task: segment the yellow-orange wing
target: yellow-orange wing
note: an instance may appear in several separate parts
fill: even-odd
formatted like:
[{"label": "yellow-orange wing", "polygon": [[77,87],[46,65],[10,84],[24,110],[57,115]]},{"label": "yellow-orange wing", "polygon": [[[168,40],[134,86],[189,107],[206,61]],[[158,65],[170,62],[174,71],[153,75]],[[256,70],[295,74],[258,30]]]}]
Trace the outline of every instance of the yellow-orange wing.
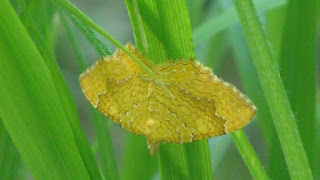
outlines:
[{"label": "yellow-orange wing", "polygon": [[[127,130],[135,134],[144,135],[147,116],[147,90],[149,82],[142,79],[148,78],[148,76],[138,65],[122,51],[117,50],[115,54],[109,57],[100,60],[80,76],[80,84],[85,95],[92,105],[112,120]],[[125,47],[137,56],[141,56],[130,43]]]},{"label": "yellow-orange wing", "polygon": [[192,61],[179,61],[160,66],[155,69],[157,76],[170,93],[169,93],[158,83],[153,83],[149,93],[148,107],[147,134],[150,149],[156,151],[158,145],[162,142],[184,143],[224,134],[240,129],[248,123],[253,117],[256,111],[256,108],[249,99],[232,85],[224,81],[212,74],[211,69],[200,64],[199,62],[191,60]]},{"label": "yellow-orange wing", "polygon": [[211,72],[211,69],[202,65],[197,61],[192,60],[188,61],[179,61],[159,66],[153,65],[130,44],[125,47],[136,56],[155,73],[160,81],[156,81],[125,53],[119,50],[112,56],[99,61],[80,76],[80,82],[84,93],[93,106],[127,130],[133,133],[146,136],[149,144],[149,148],[152,154],[157,151],[161,142],[184,143],[220,135],[234,131],[243,127],[252,119],[256,111],[256,108],[249,99],[232,85],[220,79]]}]

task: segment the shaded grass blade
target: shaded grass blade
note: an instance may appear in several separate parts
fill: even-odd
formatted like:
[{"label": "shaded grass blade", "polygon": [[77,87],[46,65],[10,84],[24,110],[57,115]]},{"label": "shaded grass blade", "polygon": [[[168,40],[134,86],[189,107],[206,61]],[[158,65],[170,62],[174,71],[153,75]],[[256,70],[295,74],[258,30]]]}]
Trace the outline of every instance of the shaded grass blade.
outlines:
[{"label": "shaded grass blade", "polygon": [[[20,17],[20,19],[28,31],[33,40],[35,35],[33,35],[29,30],[29,29],[33,29],[35,26],[39,34],[35,34],[38,36],[41,36],[41,38],[46,44],[46,45],[52,54],[54,52],[55,42],[55,37],[54,22],[53,20],[56,9],[50,1],[43,1],[31,0],[27,1],[19,0],[15,0],[20,8],[22,9]],[[32,19],[33,23],[34,24],[30,24],[30,19]],[[39,46],[36,41],[35,43],[38,47]]]},{"label": "shaded grass blade", "polygon": [[158,167],[157,164],[157,160],[156,156],[151,157],[145,137],[141,136],[134,135],[130,133],[126,133],[126,141],[123,164],[122,167],[121,179],[125,180],[129,179],[132,180],[151,179],[157,171]]},{"label": "shaded grass blade", "polygon": [[[286,16],[286,9],[288,4],[285,5],[285,6],[273,9],[267,12],[266,13],[266,25],[267,37],[270,42],[274,56],[274,63],[279,64],[279,58],[280,48],[282,41],[283,37],[282,39],[284,28],[284,24]],[[272,135],[272,146],[270,150],[270,160],[269,167],[270,177],[273,179],[290,179],[290,177],[283,153],[277,134]]]},{"label": "shaded grass blade", "polygon": [[[92,179],[100,179],[102,178],[98,167],[93,154],[90,147],[85,135],[80,125],[78,114],[75,103],[70,90],[64,79],[64,78],[50,49],[48,48],[52,45],[44,39],[50,39],[50,37],[43,37],[41,31],[40,33],[38,27],[45,23],[36,24],[28,8],[22,0],[17,0],[22,9],[23,15],[23,22],[26,27],[28,32],[35,43],[38,49],[42,56],[44,61],[48,67],[52,77],[55,86],[60,98],[64,110],[73,132],[79,151]],[[54,6],[50,1],[44,4],[49,6]],[[38,7],[34,4],[33,8],[43,8],[45,9],[50,7]],[[46,29],[47,32],[49,27],[45,27],[41,29]],[[52,19],[47,19],[48,22]]]},{"label": "shaded grass blade", "polygon": [[1,118],[0,119],[0,179],[3,180],[13,180],[18,179],[20,178],[19,174],[19,170],[21,166],[21,159],[19,154],[16,148],[12,142],[10,137],[3,125]]},{"label": "shaded grass blade", "polygon": [[198,26],[198,24],[202,22],[205,12],[205,6],[207,2],[205,1],[207,0],[196,0],[198,1],[190,0],[186,0],[186,2],[188,9],[190,20],[192,27],[194,27]]},{"label": "shaded grass blade", "polygon": [[317,64],[317,39],[316,35],[317,23],[317,4],[316,0],[312,1],[296,0],[289,0],[287,11],[287,16],[285,24],[282,45],[281,47],[279,64],[281,69],[280,73],[284,83],[290,102],[293,111],[295,115],[305,150],[313,173],[320,178],[320,162],[319,149],[316,149],[316,145],[320,142],[316,135],[316,86]]},{"label": "shaded grass blade", "polygon": [[268,10],[265,14],[266,22],[266,33],[267,37],[271,44],[272,50],[274,54],[274,60],[278,65],[280,49],[282,42],[284,31],[284,22],[285,22],[288,3],[287,3],[283,6]]},{"label": "shaded grass blade", "polygon": [[[99,151],[100,158],[102,163],[102,170],[105,179],[115,180],[119,179],[118,171],[115,160],[113,149],[111,138],[109,132],[109,124],[105,116],[92,107],[91,109],[93,116],[93,120],[97,138],[97,142]],[[62,11],[59,11],[63,24],[66,30],[72,46],[77,58],[78,63],[80,67],[81,71],[85,71],[88,67],[88,66],[84,58],[77,41]],[[93,46],[99,53],[102,56],[110,55],[108,48],[98,39],[96,37],[94,33],[88,28],[87,28],[82,24],[73,16],[73,21],[86,37]]]},{"label": "shaded grass blade", "polygon": [[[67,14],[72,21],[87,39],[90,43],[100,55],[101,57],[108,56],[111,54],[111,53],[108,48],[96,35],[96,34],[91,28],[84,25],[74,16],[69,13],[67,13]],[[87,65],[81,65],[82,68],[80,69],[84,70]],[[79,62],[79,64],[83,64],[81,63]],[[77,59],[79,59],[78,57]]]},{"label": "shaded grass blade", "polygon": [[102,164],[102,169],[105,179],[112,180],[117,180],[119,179],[119,175],[117,165],[115,159],[114,152],[112,144],[112,141],[109,130],[109,123],[105,117],[104,115],[99,112],[95,109],[92,108],[94,124],[95,127],[98,144],[98,146],[100,157]]},{"label": "shaded grass blade", "polygon": [[0,115],[7,130],[25,162],[33,175],[37,179],[64,179],[68,178],[81,179],[91,179],[80,154],[58,93],[49,70],[46,64],[25,29],[7,0],[0,1],[0,40],[0,65],[3,69],[0,73],[0,94],[2,102],[0,105]]},{"label": "shaded grass blade", "polygon": [[239,16],[241,24],[249,46],[250,51],[257,69],[261,84],[267,99],[274,122],[284,153],[289,170],[292,179],[312,179],[312,175],[298,130],[284,87],[277,68],[273,62],[273,57],[265,35],[260,22],[256,13],[256,11],[251,0],[241,0],[243,1],[233,0]]},{"label": "shaded grass blade", "polygon": [[125,0],[126,5],[127,7],[128,15],[129,15],[132,26],[133,31],[135,40],[136,47],[142,52],[145,52],[144,43],[143,45],[144,38],[143,40],[142,34],[144,33],[142,28],[140,26],[141,21],[141,17],[139,14],[137,6],[138,6],[136,1],[132,0]]}]

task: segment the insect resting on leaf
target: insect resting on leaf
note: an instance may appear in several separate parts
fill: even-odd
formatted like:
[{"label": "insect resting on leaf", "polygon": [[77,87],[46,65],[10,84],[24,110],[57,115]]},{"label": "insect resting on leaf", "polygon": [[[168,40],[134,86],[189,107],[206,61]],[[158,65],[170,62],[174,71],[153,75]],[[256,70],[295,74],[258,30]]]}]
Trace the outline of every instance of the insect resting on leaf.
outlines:
[{"label": "insect resting on leaf", "polygon": [[160,143],[185,143],[221,135],[238,130],[250,122],[257,110],[251,101],[234,86],[224,81],[213,74],[211,69],[203,65],[198,61],[192,59],[188,61],[179,60],[160,65],[153,65],[144,55],[137,51],[135,47],[129,43],[126,48],[148,67],[156,76],[159,80],[156,80],[136,62],[124,52],[118,49],[113,55],[102,59],[97,62],[80,75],[80,84],[85,95],[92,105],[113,121],[132,133],[146,136],[151,155],[158,150]]}]

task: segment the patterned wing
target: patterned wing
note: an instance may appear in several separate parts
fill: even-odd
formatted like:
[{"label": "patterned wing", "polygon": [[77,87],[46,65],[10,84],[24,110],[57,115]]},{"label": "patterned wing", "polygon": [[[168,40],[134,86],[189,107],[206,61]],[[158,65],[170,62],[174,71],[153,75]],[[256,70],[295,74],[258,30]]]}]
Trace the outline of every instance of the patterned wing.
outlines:
[{"label": "patterned wing", "polygon": [[[256,111],[255,107],[250,100],[233,86],[223,81],[219,78],[212,74],[210,69],[194,61],[180,61],[157,68],[157,75],[174,97],[173,98],[158,85],[154,85],[153,94],[150,98],[156,98],[155,102],[158,102],[157,106],[159,110],[159,122],[157,126],[157,135],[150,134],[148,138],[149,144],[156,144],[160,142],[167,142],[182,143],[216,136],[235,131],[246,125],[253,117]],[[152,118],[147,120],[153,122]]]},{"label": "patterned wing", "polygon": [[[146,73],[142,71],[138,65],[122,51],[118,50],[114,55],[99,61],[80,76],[80,84],[85,95],[92,105],[115,122],[123,127],[127,130],[135,134],[144,135],[147,116],[147,94],[148,82],[141,79],[145,76],[148,77]],[[132,52],[137,53],[132,45],[129,44],[125,47]],[[139,56],[141,55],[137,54],[135,55]]]},{"label": "patterned wing", "polygon": [[205,99],[200,99],[193,97],[191,93],[186,93],[180,89],[181,88],[174,83],[165,85],[172,95],[169,94],[161,85],[154,83],[148,99],[148,115],[146,135],[148,140],[149,148],[153,154],[157,150],[160,143],[164,143],[168,142],[173,143],[181,143],[192,142],[192,141],[224,134],[224,125],[226,121],[220,117],[216,117],[214,113],[215,111],[215,105],[214,101],[209,102]]}]

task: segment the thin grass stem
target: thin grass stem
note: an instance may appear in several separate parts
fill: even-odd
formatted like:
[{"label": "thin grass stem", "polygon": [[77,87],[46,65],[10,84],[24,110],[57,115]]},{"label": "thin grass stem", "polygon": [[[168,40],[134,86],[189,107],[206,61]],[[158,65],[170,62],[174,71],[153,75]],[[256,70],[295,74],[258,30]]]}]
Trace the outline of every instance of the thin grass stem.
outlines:
[{"label": "thin grass stem", "polygon": [[239,18],[249,46],[261,83],[263,89],[267,99],[278,135],[284,152],[290,175],[292,179],[313,179],[306,155],[294,116],[291,109],[288,98],[285,91],[284,86],[280,77],[279,72],[273,60],[272,54],[260,21],[256,13],[252,0],[233,0],[238,13]]}]

